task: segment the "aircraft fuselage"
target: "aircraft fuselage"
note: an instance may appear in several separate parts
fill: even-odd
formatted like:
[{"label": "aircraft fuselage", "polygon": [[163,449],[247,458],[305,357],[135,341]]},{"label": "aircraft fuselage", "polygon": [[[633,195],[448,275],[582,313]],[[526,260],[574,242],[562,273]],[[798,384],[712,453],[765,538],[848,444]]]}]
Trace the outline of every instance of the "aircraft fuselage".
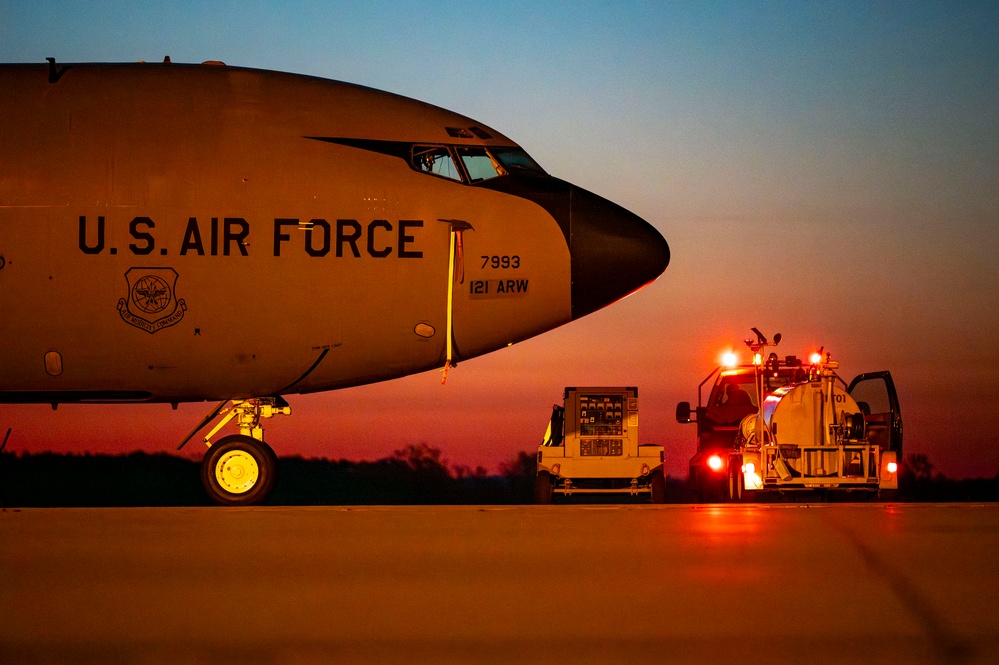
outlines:
[{"label": "aircraft fuselage", "polygon": [[516,143],[478,121],[424,103],[360,86],[304,76],[215,65],[143,64],[0,65],[0,136],[3,156],[0,178],[0,402],[196,401],[320,391],[399,377],[495,350],[558,326],[612,302],[654,280],[668,264],[669,250],[659,233],[636,215],[545,173]]}]

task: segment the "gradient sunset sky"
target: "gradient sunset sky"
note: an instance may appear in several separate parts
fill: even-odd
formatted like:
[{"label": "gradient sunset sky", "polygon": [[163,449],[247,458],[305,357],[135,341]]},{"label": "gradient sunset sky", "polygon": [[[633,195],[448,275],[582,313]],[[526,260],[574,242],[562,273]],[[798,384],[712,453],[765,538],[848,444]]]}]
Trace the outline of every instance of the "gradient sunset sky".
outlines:
[{"label": "gradient sunset sky", "polygon": [[[426,2],[63,2],[6,0],[0,4],[0,61],[42,63],[48,55],[62,62],[221,60],[231,65],[288,71],[354,82],[416,98],[475,118],[517,141],[550,173],[617,202],[656,225],[672,247],[672,264],[656,283],[620,303],[543,336],[456,367],[443,387],[437,372],[331,393],[290,398],[295,415],[268,421],[268,440],[280,455],[376,460],[412,442],[438,446],[450,462],[492,469],[539,444],[551,409],[567,385],[638,385],[643,441],[666,445],[668,474],[683,476],[694,447],[694,429],[674,422],[675,402],[696,399],[696,387],[728,348],[740,349],[752,326],[784,336],[779,352],[802,355],[822,345],[840,361],[845,379],[864,371],[890,369],[900,390],[907,454],[921,453],[951,477],[991,477],[999,473],[999,376],[999,2]],[[0,434],[13,427],[7,450],[81,452],[172,451],[210,406],[180,406],[0,406]],[[204,448],[196,440],[183,452],[199,459]]]}]

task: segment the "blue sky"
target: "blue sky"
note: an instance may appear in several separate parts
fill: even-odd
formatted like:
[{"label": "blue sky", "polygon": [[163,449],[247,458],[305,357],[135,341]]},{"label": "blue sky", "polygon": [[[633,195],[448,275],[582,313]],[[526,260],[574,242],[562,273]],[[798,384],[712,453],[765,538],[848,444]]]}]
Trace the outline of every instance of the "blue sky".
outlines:
[{"label": "blue sky", "polygon": [[[926,453],[939,469],[954,476],[999,474],[999,452],[992,442],[993,400],[998,397],[990,359],[999,343],[999,267],[999,4],[992,2],[506,2],[502,3],[366,2],[6,2],[0,4],[0,62],[162,60],[197,62],[209,59],[351,81],[414,97],[476,118],[518,141],[550,172],[622,204],[657,225],[673,248],[673,263],[658,283],[628,300],[555,332],[459,367],[442,390],[432,375],[296,400],[297,416],[275,427],[273,441],[295,440],[279,452],[371,458],[411,442],[400,438],[356,443],[372,420],[386,416],[407,424],[408,435],[440,446],[453,461],[491,466],[535,445],[564,384],[638,384],[643,395],[643,439],[666,443],[676,476],[692,453],[694,433],[672,421],[674,402],[692,397],[723,346],[740,343],[752,326],[784,334],[789,353],[824,344],[842,361],[845,373],[891,368],[902,392],[908,453]],[[169,449],[148,442],[179,440],[204,408],[196,405],[163,415],[153,407],[135,407],[133,433],[107,430],[107,445]],[[10,408],[7,416],[28,439],[59,445],[45,435],[83,417],[101,432],[106,410]],[[330,445],[329,437],[355,443]]]}]

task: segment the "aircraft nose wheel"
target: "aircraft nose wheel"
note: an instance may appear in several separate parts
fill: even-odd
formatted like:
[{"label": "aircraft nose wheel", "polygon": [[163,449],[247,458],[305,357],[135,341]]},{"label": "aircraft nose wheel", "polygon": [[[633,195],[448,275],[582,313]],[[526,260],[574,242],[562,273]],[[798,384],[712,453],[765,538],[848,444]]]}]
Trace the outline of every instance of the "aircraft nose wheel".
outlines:
[{"label": "aircraft nose wheel", "polygon": [[210,447],[202,461],[201,476],[203,485],[208,495],[216,504],[234,506],[256,505],[262,503],[269,495],[276,481],[277,467],[277,457],[266,443],[244,435],[231,435],[220,440]]}]

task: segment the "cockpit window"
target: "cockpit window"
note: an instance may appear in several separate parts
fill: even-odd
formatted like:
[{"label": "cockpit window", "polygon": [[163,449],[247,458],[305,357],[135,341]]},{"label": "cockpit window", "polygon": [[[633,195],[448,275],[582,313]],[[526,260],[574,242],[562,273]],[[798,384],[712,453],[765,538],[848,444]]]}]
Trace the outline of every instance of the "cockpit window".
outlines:
[{"label": "cockpit window", "polygon": [[412,165],[418,171],[435,175],[458,181],[462,179],[461,173],[454,161],[450,152],[446,146],[435,146],[415,145],[412,151]]},{"label": "cockpit window", "polygon": [[531,172],[541,175],[547,175],[543,168],[539,165],[524,151],[518,148],[489,148],[492,155],[505,167],[507,171],[515,170],[523,172]]},{"label": "cockpit window", "polygon": [[459,147],[458,152],[462,162],[472,184],[502,175],[507,173],[503,166],[483,147]]},{"label": "cockpit window", "polygon": [[417,171],[473,185],[494,178],[507,175],[512,172],[523,174],[547,175],[545,171],[520,148],[501,148],[477,146],[413,145],[411,152],[410,165]]}]

